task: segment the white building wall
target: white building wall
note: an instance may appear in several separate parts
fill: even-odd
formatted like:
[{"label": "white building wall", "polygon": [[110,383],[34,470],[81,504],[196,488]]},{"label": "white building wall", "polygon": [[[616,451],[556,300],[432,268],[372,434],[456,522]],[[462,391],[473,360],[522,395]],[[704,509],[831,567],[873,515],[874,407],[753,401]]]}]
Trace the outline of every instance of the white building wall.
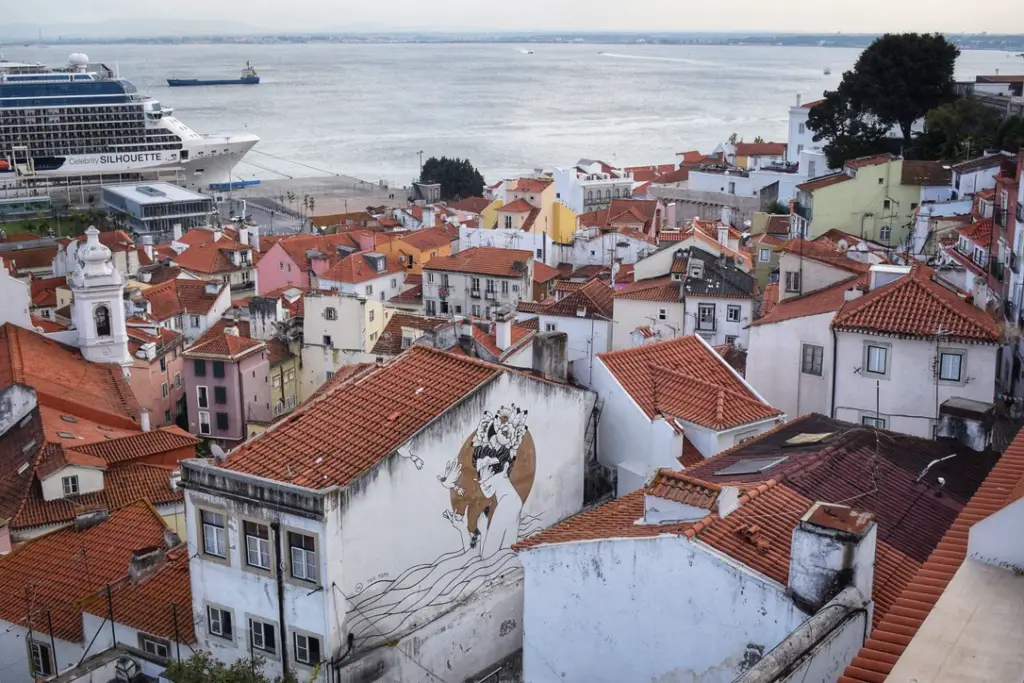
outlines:
[{"label": "white building wall", "polygon": [[953,188],[956,192],[958,197],[968,197],[987,189],[995,189],[995,178],[999,171],[999,165],[994,167],[979,169],[963,173],[953,172]]},{"label": "white building wall", "polygon": [[806,294],[854,276],[856,273],[806,258],[800,258],[799,254],[784,252],[780,255],[779,265],[780,277],[779,283],[780,301],[800,295],[800,292],[786,292],[786,272],[801,272],[802,294]]},{"label": "white building wall", "polygon": [[[463,680],[480,669],[479,662],[494,662],[521,647],[522,626],[516,605],[521,599],[521,565],[509,546],[518,538],[555,523],[578,511],[583,503],[584,435],[587,419],[584,392],[506,372],[415,435],[338,497],[339,505],[328,513],[327,525],[340,541],[341,553],[333,553],[326,580],[350,605],[343,629],[354,634],[357,649],[397,639],[395,647],[377,648],[358,658],[364,666],[378,664],[390,678],[398,659],[409,656],[445,674],[445,680]],[[481,496],[472,464],[472,441],[484,412],[514,405],[527,411],[527,432],[509,476],[523,502],[517,514],[515,496],[502,496],[496,504]],[[465,547],[462,535],[450,519],[453,512],[485,529],[476,547]],[[450,463],[461,464],[465,497],[442,484]],[[468,611],[473,617],[456,629],[441,630],[442,619],[454,619],[457,611]],[[494,587],[493,600],[478,601],[487,586]],[[421,671],[396,680],[425,680]],[[491,506],[491,520],[482,513],[485,506]],[[469,637],[474,622],[478,629]]]},{"label": "white building wall", "polygon": [[[669,535],[646,539],[620,539],[542,546],[521,552],[526,578],[524,609],[523,679],[529,683],[653,681],[700,681],[704,683],[729,683],[754,660],[775,646],[806,618],[785,596],[785,587],[757,574],[697,542],[692,543],[679,536]],[[649,609],[637,609],[638,605],[655,606]]]},{"label": "white building wall", "polygon": [[[773,406],[793,418],[812,412],[830,414],[833,344],[830,324],[835,314],[829,312],[824,314],[795,318],[776,323],[750,327],[750,344],[747,361],[746,380]],[[818,376],[802,373],[802,352],[804,343],[822,347],[822,374]]]},{"label": "white building wall", "polygon": [[[423,301],[425,314],[443,317],[454,315],[472,315],[473,306],[479,307],[480,317],[486,317],[488,307],[507,305],[514,310],[520,300],[530,300],[532,296],[532,264],[530,270],[524,277],[510,278],[454,272],[424,271],[423,284]],[[445,273],[448,277],[448,301],[449,309],[446,313],[441,311],[440,302],[440,291]],[[479,278],[480,298],[471,297],[473,277]],[[488,280],[493,280],[495,295],[494,299],[488,299],[486,293]],[[502,290],[502,281],[508,282],[507,292]],[[433,312],[428,302],[434,302]]]},{"label": "white building wall", "polygon": [[533,252],[535,260],[542,262],[553,267],[558,264],[561,251],[560,245],[556,245],[546,233],[525,232],[518,229],[492,228],[471,228],[461,224],[459,230],[460,234],[459,247],[460,251],[476,247],[493,247],[518,250],[529,250]]},{"label": "white building wall", "polygon": [[40,483],[44,500],[49,501],[64,498],[63,477],[77,477],[78,493],[83,494],[102,491],[104,483],[104,477],[103,470],[94,467],[66,466],[42,479]]},{"label": "white building wall", "polygon": [[[283,530],[292,529],[316,537],[318,546],[319,577],[327,577],[326,531],[323,522],[186,489],[186,524],[197,532],[189,535],[190,575],[196,635],[200,649],[211,652],[216,659],[228,662],[250,657],[248,622],[249,616],[275,624],[279,656],[267,658],[266,670],[271,677],[281,675],[280,643],[281,633],[276,577],[248,570],[245,563],[244,518],[266,524],[278,518]],[[289,661],[294,664],[291,632],[295,628],[320,636],[322,656],[329,656],[331,643],[328,617],[334,603],[330,583],[321,580],[322,591],[313,586],[289,579],[284,581],[285,609],[285,636],[289,649]],[[205,508],[226,514],[228,555],[227,562],[214,561],[203,554],[198,511]],[[208,604],[232,611],[233,638],[228,640],[209,634],[206,612]],[[271,559],[271,566],[277,566],[275,553]],[[310,673],[299,668],[307,678]],[[321,672],[321,680],[325,680],[325,673]]]},{"label": "white building wall", "polygon": [[29,312],[30,304],[30,289],[28,284],[12,277],[4,264],[4,259],[0,256],[0,296],[5,304],[0,307],[0,325],[10,322],[26,329],[33,329]]},{"label": "white building wall", "polygon": [[718,173],[691,171],[687,186],[689,190],[723,194],[729,194],[741,197],[756,197],[761,187],[757,183],[757,179],[749,176],[745,177],[738,173]]},{"label": "white building wall", "polygon": [[[28,646],[29,630],[21,626],[0,619],[0,661],[3,667],[0,671],[0,679],[5,683],[34,683],[35,679],[32,673]],[[76,666],[81,658],[85,649],[82,644],[68,642],[58,638],[53,641],[57,649],[54,655],[55,670],[59,672]],[[31,637],[50,648],[51,641],[48,633],[34,630]]]},{"label": "white building wall", "polygon": [[[751,310],[753,301],[746,299],[693,297],[687,296],[685,303],[685,334],[693,334],[698,333],[712,346],[726,343],[726,338],[730,336],[736,337],[736,342],[740,348],[749,348],[749,325],[752,320]],[[715,305],[716,325],[715,331],[697,330],[697,319],[700,304]],[[740,320],[736,322],[728,322],[728,306],[738,306],[740,310]]]},{"label": "white building wall", "polygon": [[[632,347],[631,334],[638,326],[648,326],[663,339],[671,339],[682,335],[685,328],[684,304],[680,302],[656,302],[616,298],[613,311],[614,323],[612,330],[612,350]],[[666,320],[659,320],[660,309],[665,309]]]},{"label": "white building wall", "polygon": [[[113,646],[110,621],[103,617],[83,612],[83,630],[86,643],[92,643],[85,656],[92,656],[109,649]],[[117,605],[115,601],[115,623],[114,627],[116,642],[135,648],[140,648],[139,635],[141,631],[116,621],[116,613]],[[176,643],[170,638],[170,659],[177,659],[179,652],[182,659],[187,659],[193,652],[184,641]],[[178,612],[179,624],[188,623],[184,621],[191,618],[191,605],[185,604],[179,606]],[[159,636],[153,636],[160,640],[169,640]],[[200,624],[196,624],[196,632],[198,633]],[[169,621],[174,618],[169,616]],[[205,620],[201,623],[205,625]]]},{"label": "white building wall", "polygon": [[[876,409],[876,380],[878,388],[878,410],[888,429],[925,438],[933,438],[932,428],[940,405],[950,397],[958,396],[986,403],[993,402],[995,391],[996,363],[998,347],[994,345],[969,345],[952,342],[939,342],[938,347],[965,353],[962,376],[968,381],[959,383],[936,381],[937,342],[873,336],[848,332],[837,332],[835,418],[859,424],[863,417],[874,417]],[[865,344],[889,345],[889,375],[882,377],[868,374],[865,369]]]},{"label": "white building wall", "polygon": [[591,375],[596,355],[611,350],[610,321],[582,318],[571,318],[560,316],[541,315],[539,325],[540,331],[554,331],[567,333],[568,339],[568,358],[573,376],[581,385],[589,387],[591,383]]},{"label": "white building wall", "polygon": [[[807,177],[799,174],[765,170],[755,170],[750,172],[751,188],[758,191],[778,181],[779,187],[777,200],[784,205],[796,197],[798,185],[807,181]],[[780,157],[777,161],[783,161]]]},{"label": "white building wall", "polygon": [[333,281],[321,278],[318,279],[319,289],[324,290],[332,290],[344,294],[375,299],[381,301],[385,301],[397,295],[403,291],[405,272],[396,272],[383,275],[379,277],[357,283]]},{"label": "white building wall", "polygon": [[799,158],[802,151],[820,148],[820,144],[813,141],[814,133],[806,127],[810,109],[799,105],[789,107],[788,126],[788,135],[787,158],[795,160]]},{"label": "white building wall", "polygon": [[617,232],[605,232],[596,237],[590,238],[585,232],[576,232],[568,260],[577,268],[590,265],[609,266],[613,263],[634,264],[655,252],[656,246],[648,241]]}]

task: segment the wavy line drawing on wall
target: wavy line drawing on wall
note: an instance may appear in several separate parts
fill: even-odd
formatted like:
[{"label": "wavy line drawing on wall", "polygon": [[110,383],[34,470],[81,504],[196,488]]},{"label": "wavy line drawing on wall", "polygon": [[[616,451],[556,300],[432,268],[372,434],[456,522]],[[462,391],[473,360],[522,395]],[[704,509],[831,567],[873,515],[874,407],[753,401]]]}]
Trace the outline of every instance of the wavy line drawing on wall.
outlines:
[{"label": "wavy line drawing on wall", "polygon": [[511,403],[493,412],[485,411],[475,432],[466,438],[456,458],[446,463],[444,470],[434,476],[441,486],[449,490],[450,507],[438,513],[457,534],[452,540],[453,549],[440,555],[434,561],[409,567],[395,578],[371,582],[352,598],[354,612],[349,622],[349,632],[359,641],[387,638],[422,623],[415,618],[418,613],[443,611],[488,583],[522,569],[511,547],[518,539],[536,532],[543,526],[540,515],[523,515],[523,506],[534,484],[536,465],[535,444],[527,426],[528,412]]}]

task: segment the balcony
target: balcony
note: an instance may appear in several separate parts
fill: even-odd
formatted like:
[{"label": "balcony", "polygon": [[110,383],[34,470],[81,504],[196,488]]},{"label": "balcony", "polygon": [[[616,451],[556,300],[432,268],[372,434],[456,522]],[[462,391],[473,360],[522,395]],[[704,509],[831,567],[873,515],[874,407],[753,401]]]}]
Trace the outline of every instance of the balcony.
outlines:
[{"label": "balcony", "polygon": [[481,297],[481,291],[479,288],[475,288],[470,290],[470,297],[474,299],[480,299]]},{"label": "balcony", "polygon": [[698,332],[715,332],[717,328],[715,320],[698,320],[697,323],[697,328],[696,328]]},{"label": "balcony", "polygon": [[795,214],[799,216],[808,222],[812,221],[813,215],[813,211],[812,207],[800,202],[794,202],[793,209]]},{"label": "balcony", "polygon": [[485,298],[488,300],[496,300],[497,296],[497,292],[494,290],[486,290],[485,293]]}]

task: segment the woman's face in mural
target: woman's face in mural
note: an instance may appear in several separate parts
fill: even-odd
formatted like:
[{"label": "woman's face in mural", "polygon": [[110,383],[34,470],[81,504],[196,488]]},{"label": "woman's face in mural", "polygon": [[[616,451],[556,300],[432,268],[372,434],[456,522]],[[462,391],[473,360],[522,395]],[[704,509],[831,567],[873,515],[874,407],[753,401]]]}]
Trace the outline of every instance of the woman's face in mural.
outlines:
[{"label": "woman's face in mural", "polygon": [[484,496],[487,498],[494,496],[495,492],[496,479],[501,478],[508,479],[508,474],[504,465],[496,458],[487,456],[476,460],[475,465],[477,472],[477,482]]}]

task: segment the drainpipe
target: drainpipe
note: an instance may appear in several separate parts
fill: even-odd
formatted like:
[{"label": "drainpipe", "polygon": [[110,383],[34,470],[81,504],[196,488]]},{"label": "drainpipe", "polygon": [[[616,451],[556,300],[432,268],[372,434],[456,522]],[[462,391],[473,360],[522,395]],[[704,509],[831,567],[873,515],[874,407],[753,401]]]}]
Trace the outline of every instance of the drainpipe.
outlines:
[{"label": "drainpipe", "polygon": [[833,347],[833,359],[832,380],[830,408],[829,414],[832,419],[835,419],[835,410],[837,365],[837,335],[835,329],[832,327]]},{"label": "drainpipe", "polygon": [[279,610],[280,635],[282,670],[285,676],[289,669],[287,628],[285,616],[285,592],[283,572],[284,568],[282,534],[279,520],[275,520],[270,524],[275,536],[276,568],[275,574],[276,578]]}]

